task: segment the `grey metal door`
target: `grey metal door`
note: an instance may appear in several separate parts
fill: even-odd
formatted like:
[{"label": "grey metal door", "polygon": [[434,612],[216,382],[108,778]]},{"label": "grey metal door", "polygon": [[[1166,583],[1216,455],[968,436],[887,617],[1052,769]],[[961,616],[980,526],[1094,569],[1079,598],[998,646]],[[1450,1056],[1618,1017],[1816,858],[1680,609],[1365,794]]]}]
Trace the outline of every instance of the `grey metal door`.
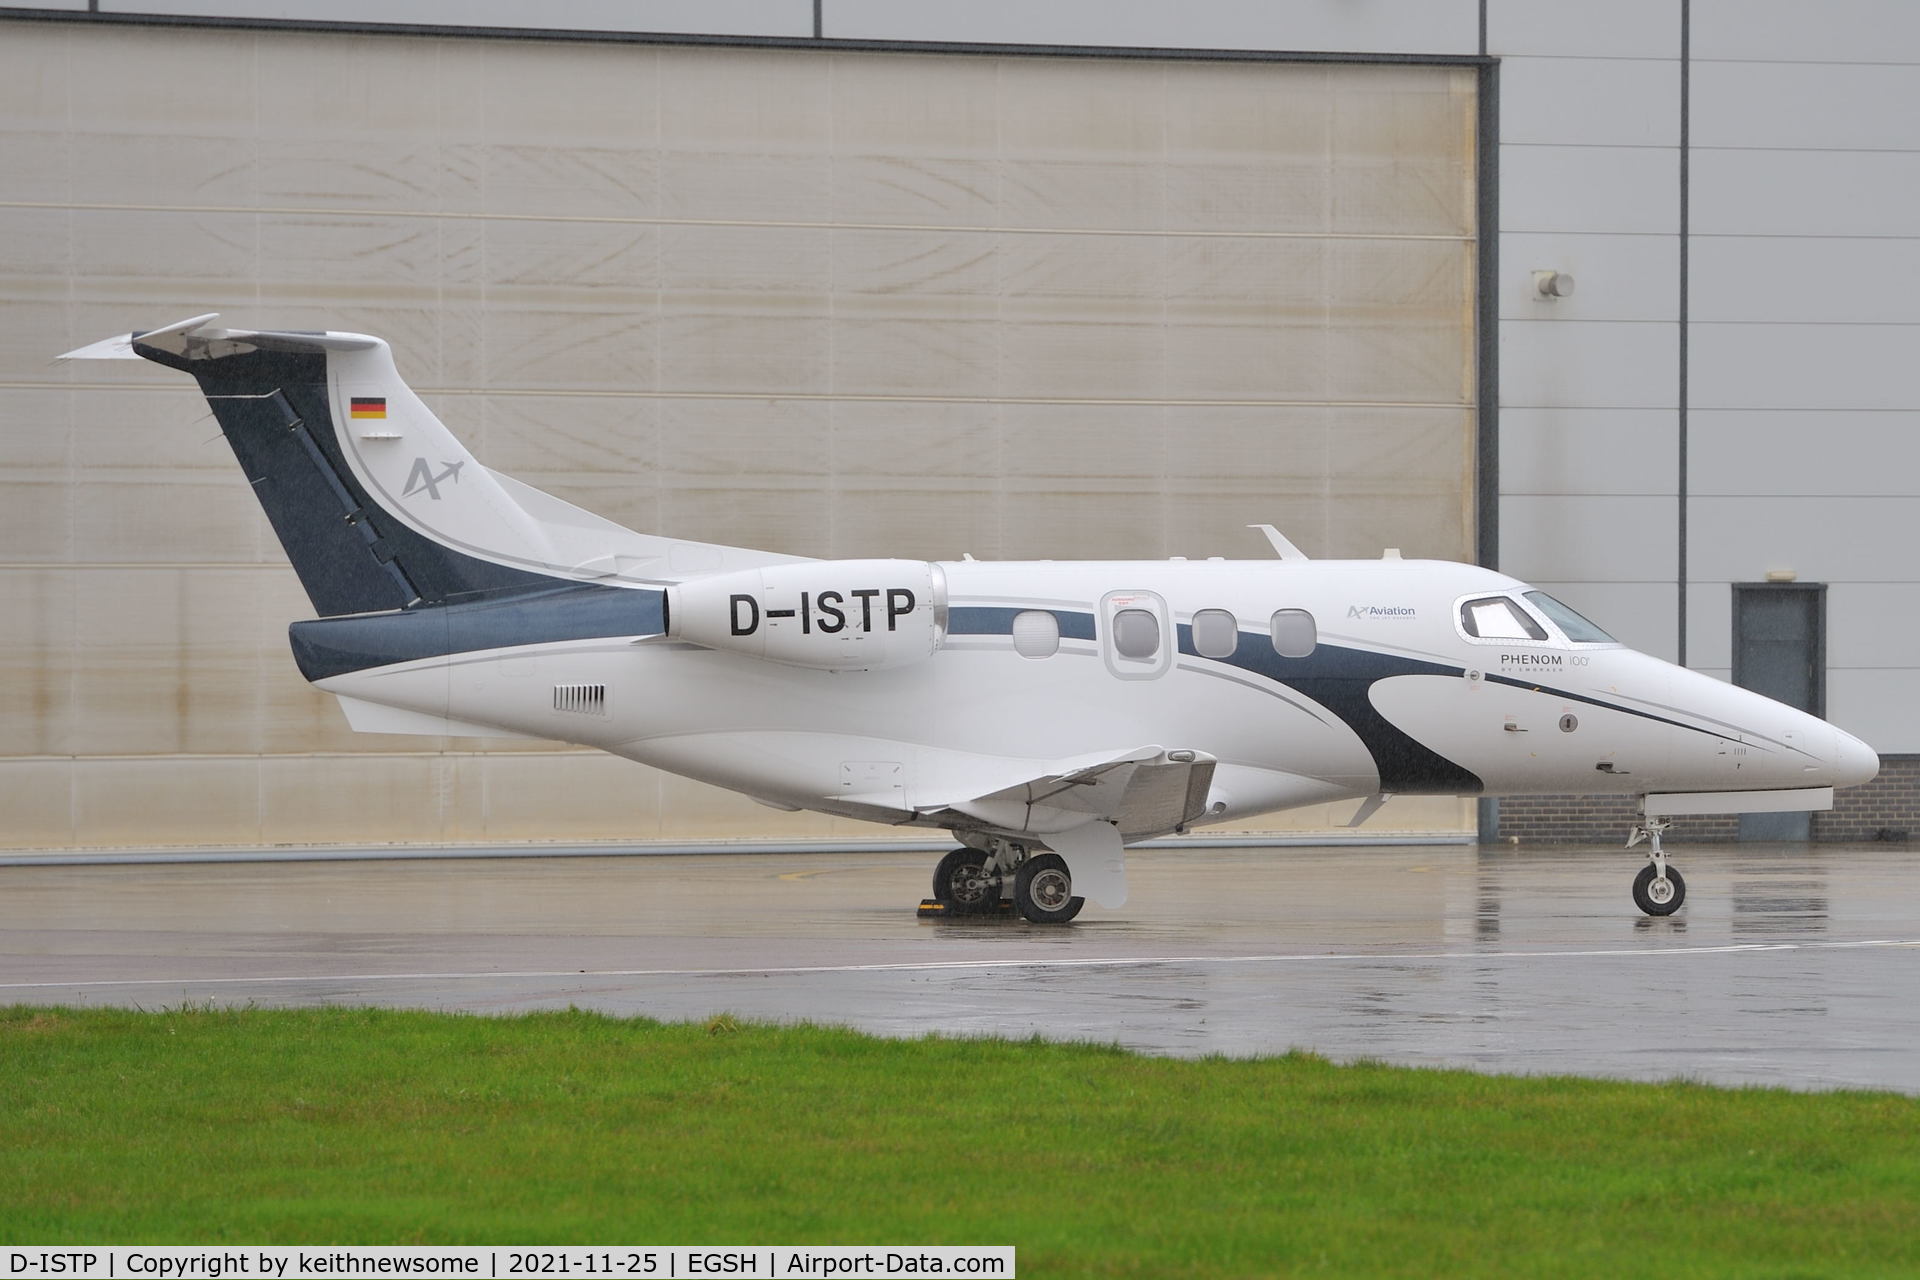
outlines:
[{"label": "grey metal door", "polygon": [[[1826,584],[1776,583],[1733,584],[1733,683],[1794,707],[1824,717],[1825,683],[1824,626]],[[1807,813],[1745,814],[1739,817],[1740,840],[1806,841],[1811,837],[1811,815]]]}]

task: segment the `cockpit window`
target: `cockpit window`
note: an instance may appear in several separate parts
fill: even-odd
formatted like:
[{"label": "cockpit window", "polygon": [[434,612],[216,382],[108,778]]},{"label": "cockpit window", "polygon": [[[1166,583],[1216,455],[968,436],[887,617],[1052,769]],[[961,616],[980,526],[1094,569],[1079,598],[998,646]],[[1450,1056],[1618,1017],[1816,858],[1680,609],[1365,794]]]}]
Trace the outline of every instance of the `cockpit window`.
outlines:
[{"label": "cockpit window", "polygon": [[1528,639],[1543,641],[1548,639],[1547,633],[1513,601],[1506,597],[1490,597],[1467,601],[1461,607],[1461,623],[1467,635],[1480,639]]},{"label": "cockpit window", "polygon": [[1525,593],[1525,597],[1551,621],[1562,630],[1570,641],[1578,643],[1618,643],[1609,634],[1573,609],[1543,591],[1533,590]]}]

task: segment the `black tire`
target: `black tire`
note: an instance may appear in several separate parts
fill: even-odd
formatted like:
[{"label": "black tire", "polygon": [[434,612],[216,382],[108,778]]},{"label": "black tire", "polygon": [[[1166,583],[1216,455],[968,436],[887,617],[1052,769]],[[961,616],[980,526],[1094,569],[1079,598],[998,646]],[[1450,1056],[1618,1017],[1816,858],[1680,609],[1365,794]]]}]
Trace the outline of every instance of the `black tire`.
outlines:
[{"label": "black tire", "polygon": [[1059,924],[1071,921],[1083,907],[1085,899],[1071,895],[1071,877],[1065,860],[1056,854],[1046,853],[1029,857],[1020,865],[1015,879],[1014,900],[1016,908],[1023,917],[1034,923]]},{"label": "black tire", "polygon": [[973,848],[959,848],[944,855],[933,873],[933,897],[947,905],[953,914],[988,914],[996,909],[1001,897],[1001,881],[998,874],[988,874],[984,868],[989,855]]},{"label": "black tire", "polygon": [[1661,917],[1673,914],[1683,904],[1686,894],[1685,881],[1676,868],[1669,864],[1666,870],[1666,878],[1671,887],[1671,895],[1666,901],[1656,901],[1652,887],[1656,877],[1654,865],[1649,861],[1635,877],[1632,887],[1632,896],[1637,907],[1647,915]]}]

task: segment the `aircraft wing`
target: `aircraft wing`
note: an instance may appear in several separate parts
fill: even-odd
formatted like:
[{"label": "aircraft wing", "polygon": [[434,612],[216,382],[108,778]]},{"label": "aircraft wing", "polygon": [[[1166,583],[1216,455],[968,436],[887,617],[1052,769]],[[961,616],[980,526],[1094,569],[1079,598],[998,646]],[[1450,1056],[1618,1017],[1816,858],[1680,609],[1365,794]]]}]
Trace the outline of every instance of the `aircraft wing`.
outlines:
[{"label": "aircraft wing", "polygon": [[[1027,777],[971,796],[917,807],[922,814],[940,813],[946,822],[969,817],[1005,831],[1029,832],[1067,861],[1076,891],[1110,908],[1125,902],[1124,841],[1177,830],[1205,814],[1217,759],[1206,753],[1148,745],[1130,750],[1058,761]],[[937,793],[923,784],[918,793],[923,797]]]},{"label": "aircraft wing", "polygon": [[1032,832],[1037,835],[1065,831],[1095,820],[1113,825],[1125,840],[1166,833],[1199,818],[1205,811],[1216,759],[1202,752],[1148,745],[1102,757],[1058,762],[1035,775],[980,794],[946,799],[937,805],[1003,829]]}]

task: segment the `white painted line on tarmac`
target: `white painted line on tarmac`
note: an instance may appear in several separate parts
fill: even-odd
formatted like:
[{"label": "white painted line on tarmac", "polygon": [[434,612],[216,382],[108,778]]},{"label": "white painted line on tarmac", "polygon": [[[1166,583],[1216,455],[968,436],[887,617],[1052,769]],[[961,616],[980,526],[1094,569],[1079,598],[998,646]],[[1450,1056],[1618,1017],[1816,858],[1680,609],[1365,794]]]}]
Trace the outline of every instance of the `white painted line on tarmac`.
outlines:
[{"label": "white painted line on tarmac", "polygon": [[1413,961],[1486,961],[1603,958],[1672,958],[1754,953],[1858,949],[1920,948],[1920,938],[1802,943],[1756,943],[1713,946],[1540,951],[1496,951],[1255,954],[1236,956],[1158,956],[1051,959],[1039,957],[1025,958],[803,966],[685,969],[491,971],[107,979],[0,984],[0,991],[126,987],[235,986],[307,983],[352,984],[393,982],[623,978],[764,977],[870,973],[978,971],[1013,969],[1109,969],[1207,965],[1346,963],[1398,964]]}]

